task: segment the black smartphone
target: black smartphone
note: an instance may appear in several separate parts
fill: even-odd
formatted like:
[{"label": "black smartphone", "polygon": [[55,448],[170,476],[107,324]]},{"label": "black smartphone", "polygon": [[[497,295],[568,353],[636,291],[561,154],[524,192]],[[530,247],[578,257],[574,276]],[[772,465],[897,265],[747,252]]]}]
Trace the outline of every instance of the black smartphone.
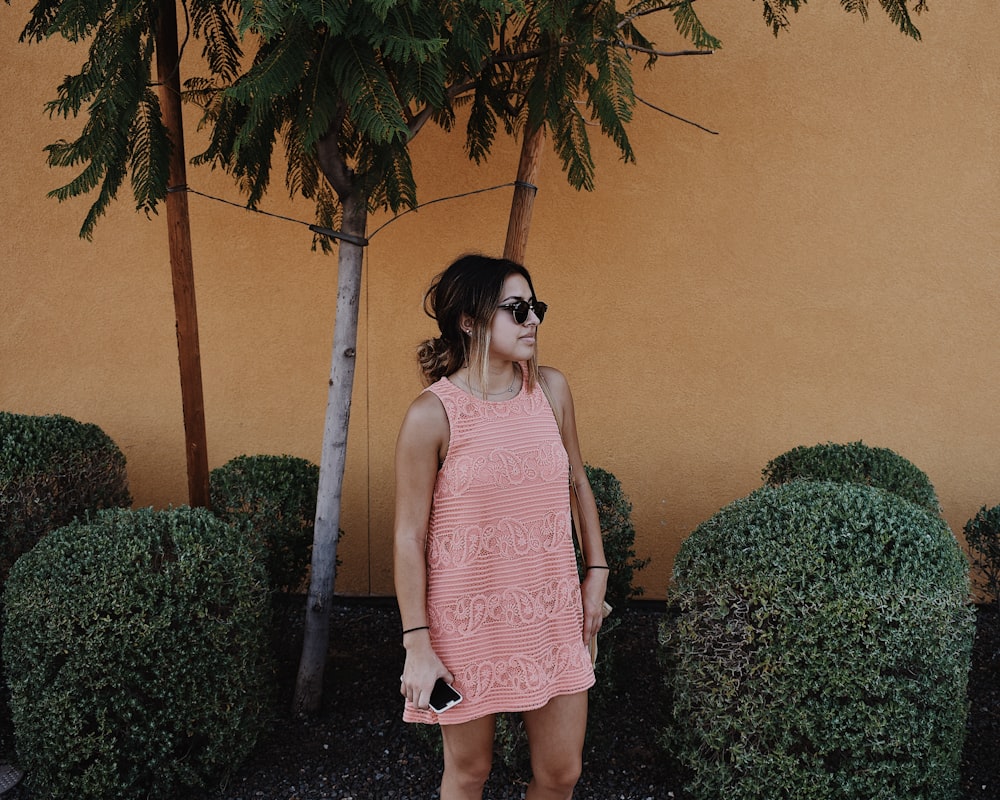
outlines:
[{"label": "black smartphone", "polygon": [[433,688],[429,701],[429,706],[431,710],[439,714],[456,705],[463,699],[461,694],[450,685],[443,680],[439,678]]}]

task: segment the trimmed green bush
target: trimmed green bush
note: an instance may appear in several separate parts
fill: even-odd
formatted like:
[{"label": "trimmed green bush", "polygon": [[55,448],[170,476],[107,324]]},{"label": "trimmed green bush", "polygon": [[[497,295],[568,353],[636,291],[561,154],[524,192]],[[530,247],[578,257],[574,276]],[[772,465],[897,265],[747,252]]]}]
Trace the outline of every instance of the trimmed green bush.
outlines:
[{"label": "trimmed green bush", "polygon": [[3,653],[18,755],[33,797],[94,800],[185,797],[192,788],[208,786],[236,767],[256,743],[261,710],[267,704],[266,639],[270,595],[259,549],[204,509],[105,510],[88,522],[77,521],[45,537],[13,566],[6,588]]},{"label": "trimmed green bush", "polygon": [[79,422],[66,416],[34,416],[0,412],[0,586],[2,586],[11,567],[21,554],[31,549],[41,537],[90,511],[105,508],[130,506],[132,502],[127,483],[125,459],[118,447],[98,426]]},{"label": "trimmed green bush", "polygon": [[941,510],[933,487],[927,475],[908,460],[888,448],[873,448],[860,441],[847,444],[830,443],[796,447],[770,461],[762,471],[766,485],[779,486],[794,480],[816,480],[871,485],[899,495],[938,514]]},{"label": "trimmed green bush", "polygon": [[[642,595],[643,589],[634,585],[635,573],[646,567],[650,559],[638,559],[634,550],[635,530],[631,519],[632,503],[624,492],[620,482],[614,475],[606,470],[587,464],[585,469],[588,480],[592,488],[598,511],[606,556],[610,568],[606,600],[612,607],[623,610],[628,600]],[[585,576],[581,565],[581,579]]]},{"label": "trimmed green bush", "polygon": [[244,455],[235,458],[210,473],[211,503],[216,516],[258,537],[267,552],[267,565],[272,587],[277,590],[294,591],[301,586],[309,565],[313,535],[320,468],[306,460],[292,456]]},{"label": "trimmed green bush", "polygon": [[1000,505],[988,509],[985,505],[964,526],[963,531],[970,553],[977,592],[979,600],[985,602],[996,602],[1000,597]]},{"label": "trimmed green bush", "polygon": [[765,487],[724,508],[690,534],[675,561],[671,602],[673,613],[659,631],[673,721],[663,740],[670,751],[690,772],[686,796],[700,800],[770,800],[779,796],[804,800],[942,799],[957,797],[967,704],[966,691],[974,629],[965,559],[952,533],[939,516],[894,494],[873,487],[827,482],[798,481],[779,487]]},{"label": "trimmed green bush", "polygon": [[[599,467],[585,465],[586,474],[592,488],[597,506],[607,563],[610,567],[606,599],[613,609],[612,614],[605,620],[598,638],[599,644],[598,658],[595,667],[597,681],[590,693],[591,704],[598,716],[605,706],[616,701],[621,687],[620,679],[625,671],[620,668],[616,646],[620,638],[629,634],[620,628],[622,613],[631,598],[641,596],[643,589],[634,585],[635,574],[647,566],[650,559],[639,559],[634,549],[635,531],[631,518],[632,504],[615,475]],[[586,576],[581,562],[581,579]]]}]

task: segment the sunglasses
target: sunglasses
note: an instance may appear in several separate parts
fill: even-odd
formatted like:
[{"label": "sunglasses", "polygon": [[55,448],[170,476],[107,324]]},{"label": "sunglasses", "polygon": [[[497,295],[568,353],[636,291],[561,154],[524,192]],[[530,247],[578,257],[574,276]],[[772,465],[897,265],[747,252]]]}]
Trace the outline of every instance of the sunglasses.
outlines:
[{"label": "sunglasses", "polygon": [[511,312],[514,320],[517,324],[524,324],[528,318],[529,312],[534,312],[540,324],[542,322],[547,310],[547,304],[543,302],[533,299],[529,301],[520,300],[505,304],[499,305],[497,309],[503,309]]}]

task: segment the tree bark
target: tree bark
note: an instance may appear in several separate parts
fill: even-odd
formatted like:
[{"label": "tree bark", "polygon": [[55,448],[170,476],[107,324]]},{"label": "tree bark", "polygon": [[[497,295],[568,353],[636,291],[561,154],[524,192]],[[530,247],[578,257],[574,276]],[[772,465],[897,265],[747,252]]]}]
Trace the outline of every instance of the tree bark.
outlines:
[{"label": "tree bark", "polygon": [[[341,240],[338,253],[338,289],[334,335],[321,461],[313,544],[311,576],[306,608],[303,645],[293,703],[293,712],[299,715],[316,713],[320,708],[329,637],[329,621],[334,592],[337,549],[340,524],[343,480],[346,463],[347,438],[356,361],[357,335],[364,247]],[[363,240],[366,231],[367,203],[359,191],[342,198],[343,214],[341,231]]]},{"label": "tree bark", "polygon": [[189,503],[194,507],[208,507],[210,502],[206,432],[198,326],[191,245],[188,199],[186,191],[186,163],[182,119],[175,0],[160,0],[159,17],[155,42],[159,98],[164,122],[172,143],[170,159],[166,211],[175,314],[186,453]]},{"label": "tree bark", "polygon": [[504,251],[504,257],[519,264],[523,264],[526,251],[534,200],[537,189],[535,183],[540,167],[541,153],[544,142],[544,126],[525,131],[517,174],[517,183],[514,190]]}]

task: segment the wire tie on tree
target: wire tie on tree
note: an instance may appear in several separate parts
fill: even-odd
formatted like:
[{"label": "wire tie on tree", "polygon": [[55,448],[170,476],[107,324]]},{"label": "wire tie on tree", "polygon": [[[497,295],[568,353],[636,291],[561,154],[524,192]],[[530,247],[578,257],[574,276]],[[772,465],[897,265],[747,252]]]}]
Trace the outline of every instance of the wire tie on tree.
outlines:
[{"label": "wire tie on tree", "polygon": [[362,237],[358,237],[333,230],[329,228],[319,226],[311,223],[308,227],[312,232],[336,239],[345,241],[360,247],[366,247],[369,243],[369,239]]}]

